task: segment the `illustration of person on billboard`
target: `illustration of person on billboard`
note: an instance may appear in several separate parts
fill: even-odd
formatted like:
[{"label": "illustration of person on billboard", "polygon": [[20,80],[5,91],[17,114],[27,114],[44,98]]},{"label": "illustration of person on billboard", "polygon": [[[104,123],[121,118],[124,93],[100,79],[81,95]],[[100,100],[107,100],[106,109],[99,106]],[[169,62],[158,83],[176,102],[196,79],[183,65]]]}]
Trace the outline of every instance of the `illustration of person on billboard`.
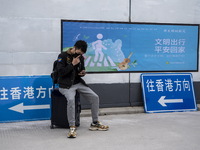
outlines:
[{"label": "illustration of person on billboard", "polygon": [[94,63],[95,62],[96,64],[96,62],[100,62],[100,63],[97,64],[97,66],[101,66],[101,63],[102,62],[104,57],[104,52],[103,54],[102,49],[107,50],[107,49],[103,44],[101,39],[103,38],[103,35],[99,33],[98,35],[97,33],[97,38],[98,40],[92,43],[92,46],[95,51]]}]

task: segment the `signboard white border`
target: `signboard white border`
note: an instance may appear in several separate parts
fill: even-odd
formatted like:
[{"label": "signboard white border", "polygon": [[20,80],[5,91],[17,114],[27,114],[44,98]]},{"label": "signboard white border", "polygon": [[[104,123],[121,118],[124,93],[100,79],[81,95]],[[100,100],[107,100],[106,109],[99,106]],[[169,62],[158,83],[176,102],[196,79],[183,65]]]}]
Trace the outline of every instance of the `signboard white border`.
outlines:
[{"label": "signboard white border", "polygon": [[[191,73],[145,73],[141,74],[141,82],[143,97],[144,104],[144,108],[146,113],[152,113],[167,112],[181,112],[192,111],[196,111],[197,109],[196,99],[195,96],[193,84],[193,78]],[[146,76],[169,76],[172,75],[170,76],[179,75],[189,75],[190,77],[192,87],[191,85],[192,90],[191,88],[191,90],[193,95],[194,108],[192,109],[180,109],[164,110],[148,110],[147,104],[146,103],[147,101],[145,91],[144,85],[144,81],[143,77]]]}]

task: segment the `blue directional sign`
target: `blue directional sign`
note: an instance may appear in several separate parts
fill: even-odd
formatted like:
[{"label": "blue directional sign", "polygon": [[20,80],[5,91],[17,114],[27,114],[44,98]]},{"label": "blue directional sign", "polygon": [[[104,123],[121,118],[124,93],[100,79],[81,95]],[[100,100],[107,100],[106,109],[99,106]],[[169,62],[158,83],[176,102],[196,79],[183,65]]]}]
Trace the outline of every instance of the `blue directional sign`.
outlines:
[{"label": "blue directional sign", "polygon": [[142,86],[145,111],[149,113],[158,112],[164,112],[183,111],[192,111],[197,110],[196,101],[194,91],[192,78],[192,74],[190,73],[143,73],[142,75],[141,73],[141,78]]},{"label": "blue directional sign", "polygon": [[50,76],[6,76],[4,77],[0,77],[0,122],[12,122],[17,121],[34,120],[38,120],[49,119],[50,117],[50,102],[52,86],[52,82]]}]

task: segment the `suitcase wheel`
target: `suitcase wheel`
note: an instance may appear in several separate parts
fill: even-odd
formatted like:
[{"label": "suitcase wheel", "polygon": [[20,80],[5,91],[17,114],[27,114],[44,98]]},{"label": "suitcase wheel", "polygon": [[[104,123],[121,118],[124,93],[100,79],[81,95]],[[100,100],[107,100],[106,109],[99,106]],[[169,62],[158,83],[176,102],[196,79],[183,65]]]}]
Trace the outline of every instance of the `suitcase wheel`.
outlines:
[{"label": "suitcase wheel", "polygon": [[52,125],[51,124],[50,129],[54,129],[54,125]]}]

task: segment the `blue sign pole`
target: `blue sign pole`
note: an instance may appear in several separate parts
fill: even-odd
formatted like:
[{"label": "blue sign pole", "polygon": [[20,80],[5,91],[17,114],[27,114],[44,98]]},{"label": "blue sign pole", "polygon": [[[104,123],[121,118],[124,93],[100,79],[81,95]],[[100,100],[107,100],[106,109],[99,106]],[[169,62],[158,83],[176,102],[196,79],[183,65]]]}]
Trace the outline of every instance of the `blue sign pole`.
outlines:
[{"label": "blue sign pole", "polygon": [[50,76],[6,76],[4,77],[0,77],[0,122],[12,122],[17,121],[34,120],[38,120],[49,119],[50,117],[50,102],[51,98],[52,82]]},{"label": "blue sign pole", "polygon": [[183,111],[192,111],[197,110],[196,101],[194,91],[192,78],[192,74],[188,73],[143,73],[145,74],[141,74],[141,78],[142,86],[145,111],[149,113],[158,112],[164,112]]}]

